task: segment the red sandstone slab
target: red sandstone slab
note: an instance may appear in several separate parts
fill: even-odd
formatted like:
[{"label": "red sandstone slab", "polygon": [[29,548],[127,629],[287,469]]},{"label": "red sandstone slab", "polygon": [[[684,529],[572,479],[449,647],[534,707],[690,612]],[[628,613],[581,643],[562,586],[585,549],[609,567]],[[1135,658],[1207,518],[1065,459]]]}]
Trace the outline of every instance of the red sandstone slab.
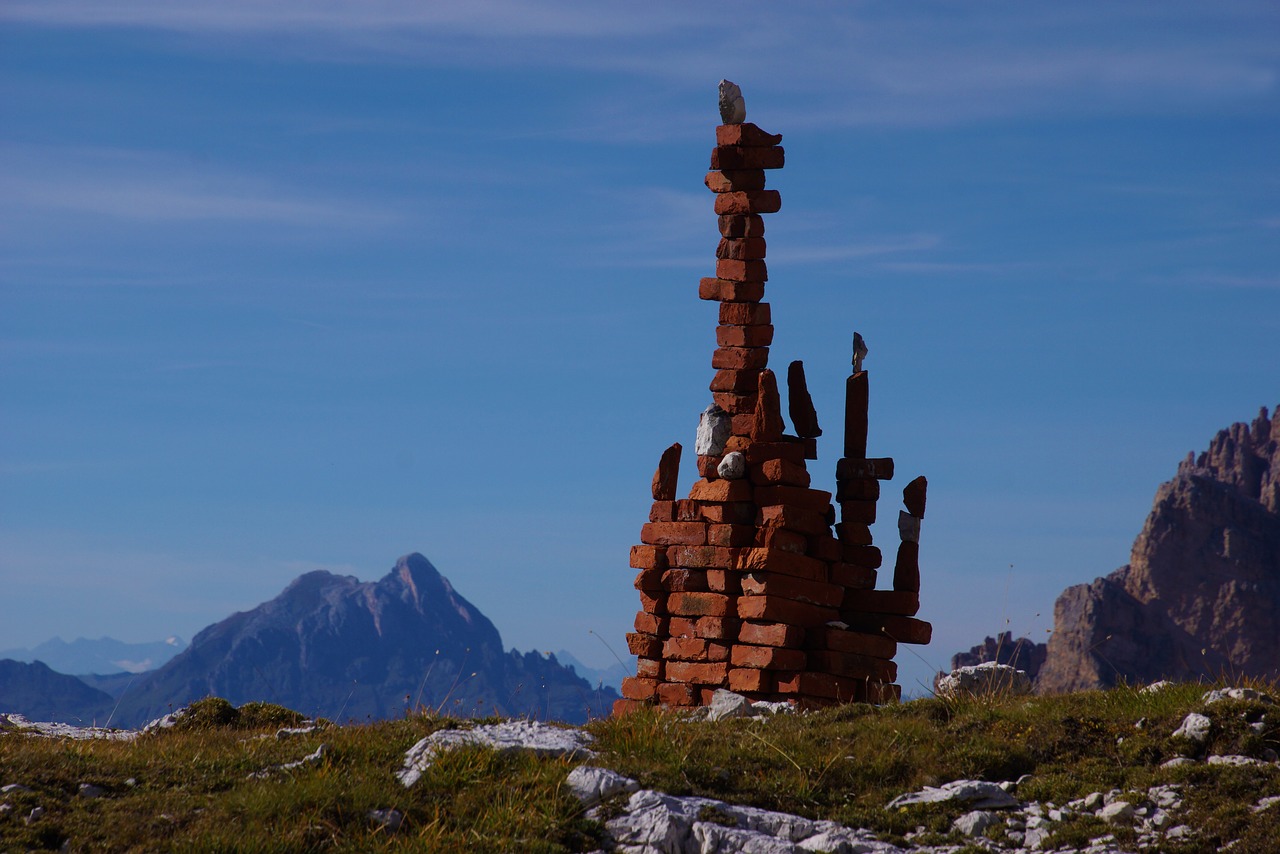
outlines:
[{"label": "red sandstone slab", "polygon": [[649,522],[665,522],[676,521],[675,512],[675,501],[658,500],[654,502],[651,507],[649,518]]},{"label": "red sandstone slab", "polygon": [[637,677],[643,679],[651,679],[659,681],[663,680],[664,662],[660,657],[637,657]]},{"label": "red sandstone slab", "polygon": [[770,486],[766,487],[756,487],[754,491],[754,500],[760,506],[787,505],[815,512],[826,513],[831,501],[831,493],[820,490],[789,486]]},{"label": "red sandstone slab", "polygon": [[837,583],[848,589],[867,590],[874,588],[877,578],[877,570],[841,562],[836,562],[831,565],[830,579],[833,583]]},{"label": "red sandstone slab", "polygon": [[840,544],[830,533],[825,532],[817,535],[810,535],[807,539],[806,553],[821,560],[833,563],[841,561],[842,554]]},{"label": "red sandstone slab", "polygon": [[704,592],[708,590],[705,570],[700,569],[674,568],[664,572],[661,577],[662,589],[667,592]]},{"label": "red sandstone slab", "polygon": [[756,509],[754,504],[749,501],[742,502],[728,502],[703,505],[702,516],[706,521],[714,523],[753,524],[756,516]]},{"label": "red sandstone slab", "polygon": [[731,665],[736,668],[748,668],[778,670],[802,670],[806,667],[807,656],[806,651],[768,646],[739,645],[733,645],[730,659]]},{"label": "red sandstone slab", "polygon": [[[732,393],[742,395],[749,395],[756,392],[761,371],[744,369],[745,370],[720,370],[716,372],[709,387],[712,392]],[[721,303],[721,305],[747,305],[749,304]]]},{"label": "red sandstone slab", "polygon": [[756,394],[737,394],[730,392],[713,392],[713,402],[732,416],[745,415],[750,417],[754,411],[756,399]]},{"label": "red sandstone slab", "polygon": [[760,465],[770,460],[779,459],[804,466],[804,448],[798,443],[782,440],[769,442],[753,441],[743,452],[749,466]]},{"label": "red sandstone slab", "polygon": [[732,192],[717,194],[714,201],[714,212],[719,215],[738,215],[774,213],[780,210],[781,204],[780,193],[776,190],[760,190],[756,191]]},{"label": "red sandstone slab", "polygon": [[844,562],[872,569],[879,568],[882,564],[883,558],[881,550],[877,546],[841,543],[841,557]]},{"label": "red sandstone slab", "polygon": [[801,627],[784,623],[768,622],[742,622],[738,630],[738,640],[744,644],[794,648],[798,648],[806,639],[806,631]]},{"label": "red sandstone slab", "polygon": [[655,592],[664,590],[662,580],[664,570],[656,569],[643,569],[637,575],[633,583],[634,589]]},{"label": "red sandstone slab", "polygon": [[735,668],[728,671],[728,684],[729,690],[739,693],[753,694],[758,693],[774,693],[776,689],[776,675],[770,671],[752,668]]},{"label": "red sandstone slab", "polygon": [[809,670],[822,672],[841,677],[861,679],[874,679],[879,681],[892,682],[897,676],[897,667],[894,662],[865,655],[831,651],[814,651],[809,654]]},{"label": "red sandstone slab", "polygon": [[930,643],[933,628],[930,623],[909,617],[881,614],[849,613],[842,615],[841,620],[849,625],[852,630],[874,633],[881,633],[899,643],[918,644],[922,645]]},{"label": "red sandstone slab", "polygon": [[662,570],[667,568],[667,549],[663,547],[658,547],[642,545],[631,546],[630,555],[630,567],[640,569],[657,569]]},{"label": "red sandstone slab", "polygon": [[763,299],[765,288],[764,281],[737,281],[721,278],[701,278],[699,286],[699,299],[727,302],[758,302]]},{"label": "red sandstone slab", "polygon": [[841,522],[865,525],[873,524],[876,520],[877,510],[877,501],[873,500],[852,500],[839,502]]},{"label": "red sandstone slab", "polygon": [[716,130],[717,146],[770,147],[778,145],[782,139],[782,135],[765,132],[753,123],[744,122],[737,124],[726,124],[718,126]]},{"label": "red sandstone slab", "polygon": [[919,611],[919,595],[915,592],[884,590],[849,590],[842,607],[846,610],[877,614],[887,614],[911,617]]},{"label": "red sandstone slab", "polygon": [[751,484],[745,480],[728,480],[720,479],[715,481],[701,480],[695,482],[690,493],[690,499],[706,502],[738,502],[751,500],[753,494]]},{"label": "red sandstone slab", "polygon": [[661,617],[641,611],[637,613],[634,623],[635,630],[639,633],[662,637],[667,635],[668,621],[667,617]]},{"label": "red sandstone slab", "polygon": [[665,682],[657,684],[656,697],[659,703],[665,706],[680,707],[692,707],[699,704],[699,694],[693,686],[682,682]]},{"label": "red sandstone slab", "polygon": [[[745,525],[713,524],[708,527],[708,541],[715,546],[732,547],[747,547],[753,544],[755,532],[754,526]],[[718,565],[726,568],[730,564],[726,562]]]},{"label": "red sandstone slab", "polygon": [[671,593],[667,598],[666,606],[669,613],[676,616],[693,617],[711,616],[716,617],[737,616],[733,612],[733,605],[731,596],[715,593],[689,592]]},{"label": "red sandstone slab", "polygon": [[624,698],[637,701],[651,700],[655,694],[658,684],[658,680],[635,677],[626,677],[622,680],[621,693]]},{"label": "red sandstone slab", "polygon": [[894,460],[890,458],[843,458],[837,461],[836,470],[837,480],[842,480],[858,478],[872,478],[880,480],[891,480],[894,475]]},{"label": "red sandstone slab", "polygon": [[909,514],[917,518],[923,519],[926,505],[927,480],[923,475],[911,481],[903,490],[903,500]]},{"label": "red sandstone slab", "polygon": [[774,548],[780,550],[802,555],[809,553],[809,538],[801,533],[778,527],[764,526],[754,528],[754,546],[762,548]]},{"label": "red sandstone slab", "polygon": [[778,459],[772,459],[764,462],[757,466],[751,466],[749,470],[752,482],[759,486],[776,485],[796,486],[806,488],[810,486],[811,479],[809,473],[804,465],[786,460]]},{"label": "red sandstone slab", "polygon": [[804,509],[793,505],[773,505],[760,508],[757,518],[757,525],[777,527],[809,535],[830,534],[831,528],[825,512]]},{"label": "red sandstone slab", "polygon": [[822,435],[811,396],[808,390],[802,361],[797,360],[789,364],[787,377],[788,393],[788,411],[797,436],[805,438],[814,438]]},{"label": "red sandstone slab", "polygon": [[[690,638],[678,638],[674,637],[666,640],[663,645],[662,656],[667,661],[719,662],[729,660],[730,645],[696,637]],[[685,681],[677,679],[673,681]]]},{"label": "red sandstone slab", "polygon": [[622,698],[614,702],[611,711],[611,717],[619,718],[653,707],[651,702],[633,700]]},{"label": "red sandstone slab", "polygon": [[702,509],[700,503],[687,499],[680,499],[675,502],[675,521],[686,522],[690,522],[705,521],[701,515]]},{"label": "red sandstone slab", "polygon": [[710,568],[725,568],[731,565],[733,559],[731,551],[727,547],[709,546],[687,546],[671,547],[669,559],[672,566],[687,569],[704,570]]},{"label": "red sandstone slab", "polygon": [[746,326],[759,326],[771,324],[771,315],[769,303],[721,303],[719,310],[719,323],[723,325]]},{"label": "red sandstone slab", "polygon": [[728,660],[716,662],[697,662],[671,661],[666,664],[666,678],[672,682],[679,683],[690,683],[702,685],[719,686],[727,684]]},{"label": "red sandstone slab", "polygon": [[784,622],[806,628],[820,625],[839,618],[839,609],[832,607],[825,607],[769,595],[743,596],[737,600],[737,614],[741,619],[780,622]]},{"label": "red sandstone slab", "polygon": [[866,701],[867,691],[862,681],[834,676],[830,674],[807,671],[799,673],[788,679],[778,678],[778,693],[833,699],[842,702],[859,702]]},{"label": "red sandstone slab", "polygon": [[678,443],[674,443],[663,452],[652,480],[652,496],[655,501],[675,500],[677,496],[678,475],[682,446]]},{"label": "red sandstone slab", "polygon": [[642,543],[655,546],[674,545],[706,545],[706,524],[699,522],[670,522],[668,523],[648,523],[642,526],[641,537]]},{"label": "red sandstone slab", "polygon": [[708,589],[712,592],[723,593],[736,596],[741,593],[741,586],[740,573],[732,570],[720,569],[707,569],[707,577]]},{"label": "red sandstone slab", "polygon": [[753,442],[768,443],[780,441],[785,428],[781,414],[781,405],[775,375],[771,370],[765,369],[758,373],[757,399],[753,422],[750,429],[750,436]]},{"label": "red sandstone slab", "polygon": [[722,238],[717,246],[716,255],[717,259],[744,260],[763,260],[766,256],[767,247],[764,238]]},{"label": "red sandstone slab", "polygon": [[626,635],[628,648],[631,654],[639,657],[656,658],[661,656],[662,640],[654,636],[629,631]]},{"label": "red sandstone slab", "polygon": [[768,362],[768,349],[763,347],[757,348],[741,348],[724,347],[716,349],[713,353],[712,367],[718,369],[726,369],[741,370],[745,369],[758,370],[765,368]]},{"label": "red sandstone slab", "polygon": [[716,334],[717,345],[723,347],[767,347],[772,343],[774,332],[773,325],[763,324],[750,326],[742,325],[721,325],[717,327]]},{"label": "red sandstone slab", "polygon": [[721,193],[740,191],[756,191],[764,189],[766,182],[766,173],[762,170],[719,170],[708,172],[704,179],[704,183],[712,192]]},{"label": "red sandstone slab", "polygon": [[758,147],[718,146],[712,151],[710,166],[711,170],[735,170],[778,169],[785,165],[785,150],[781,147]]},{"label": "red sandstone slab", "polygon": [[897,642],[882,635],[824,626],[810,631],[806,640],[806,646],[811,649],[826,650],[871,656],[886,660],[892,660],[897,651]]},{"label": "red sandstone slab", "polygon": [[667,593],[664,591],[651,591],[639,590],[638,593],[642,610],[646,613],[652,614],[656,616],[667,616]]},{"label": "red sandstone slab", "polygon": [[918,593],[920,589],[920,573],[918,560],[919,548],[918,543],[903,541],[899,546],[895,563],[893,581],[893,589],[899,591],[914,592]]},{"label": "red sandstone slab", "polygon": [[718,467],[723,457],[717,456],[699,455],[696,459],[696,467],[700,477],[709,480],[715,480],[718,476]]},{"label": "red sandstone slab", "polygon": [[857,546],[868,546],[872,544],[873,540],[870,528],[865,524],[842,521],[835,525],[836,535],[842,544]]},{"label": "red sandstone slab", "polygon": [[744,572],[768,571],[813,581],[828,581],[829,565],[812,557],[799,555],[773,548],[740,549],[734,557],[734,564],[732,568]]},{"label": "red sandstone slab", "polygon": [[867,372],[861,371],[850,376],[846,382],[846,399],[844,433],[844,457],[849,458],[865,458],[867,443],[867,416],[869,400],[869,386]]},{"label": "red sandstone slab", "polygon": [[716,274],[718,278],[742,282],[767,282],[768,277],[766,261],[760,260],[744,260],[718,259],[716,263]]},{"label": "red sandstone slab", "polygon": [[765,230],[764,219],[760,215],[718,216],[718,227],[722,237],[737,239],[763,237]]},{"label": "red sandstone slab", "polygon": [[877,500],[880,496],[880,481],[870,478],[837,480],[837,489],[836,498],[837,502],[868,500]]},{"label": "red sandstone slab", "polygon": [[743,596],[775,596],[825,607],[840,608],[845,599],[845,588],[837,584],[811,581],[774,573],[761,572],[744,574],[741,578]]}]

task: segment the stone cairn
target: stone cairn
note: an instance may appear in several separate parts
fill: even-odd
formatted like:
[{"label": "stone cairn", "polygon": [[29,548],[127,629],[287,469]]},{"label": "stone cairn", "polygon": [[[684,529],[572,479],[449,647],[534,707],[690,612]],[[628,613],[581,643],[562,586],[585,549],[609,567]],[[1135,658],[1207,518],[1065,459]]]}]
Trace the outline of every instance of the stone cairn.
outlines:
[{"label": "stone cairn", "polygon": [[844,455],[836,465],[837,524],[832,493],[812,488],[805,461],[817,459],[818,422],[800,361],[790,363],[787,373],[788,411],[796,435],[785,434],[777,379],[767,365],[773,334],[769,304],[762,301],[767,278],[763,215],[780,210],[780,193],[765,189],[765,170],[783,167],[782,139],[744,121],[740,92],[736,109],[723,117],[705,183],[714,194],[720,232],[715,277],[700,280],[699,297],[720,303],[711,389],[713,402],[701,416],[696,439],[698,480],[684,499],[678,498],[677,483],[682,447],[676,442],[663,453],[652,483],[653,508],[630,555],[642,606],[627,644],[638,660],[636,676],[625,678],[615,715],[649,704],[680,708],[708,705],[715,690],[726,688],[754,700],[788,700],[806,708],[848,702],[885,703],[900,698],[894,659],[898,643],[928,644],[931,624],[913,618],[919,606],[918,536],[926,498],[926,478],[916,478],[904,490],[892,591],[874,589],[882,557],[871,536],[882,481],[893,478],[893,459],[867,457],[869,382],[861,363],[868,352],[861,336],[855,334],[852,372],[846,383]]}]

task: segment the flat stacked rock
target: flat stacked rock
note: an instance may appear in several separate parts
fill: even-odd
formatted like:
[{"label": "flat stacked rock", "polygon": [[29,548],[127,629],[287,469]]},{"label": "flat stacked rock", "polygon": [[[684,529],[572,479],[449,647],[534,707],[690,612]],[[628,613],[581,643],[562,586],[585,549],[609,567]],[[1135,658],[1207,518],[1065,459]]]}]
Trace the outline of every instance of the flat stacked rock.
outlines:
[{"label": "flat stacked rock", "polygon": [[726,688],[754,700],[788,700],[806,707],[847,702],[885,702],[899,698],[894,659],[898,642],[928,643],[931,626],[913,618],[919,606],[918,531],[924,508],[924,478],[909,486],[893,590],[874,590],[881,554],[870,538],[881,481],[893,476],[893,460],[866,458],[868,380],[857,351],[846,411],[845,457],[837,465],[837,494],[842,519],[837,525],[832,493],[811,487],[806,461],[816,459],[819,427],[800,361],[787,370],[788,412],[796,434],[786,434],[777,379],[767,365],[773,334],[769,304],[763,301],[767,274],[763,215],[780,210],[780,193],[765,189],[766,170],[783,167],[781,137],[745,123],[720,125],[705,184],[714,192],[720,232],[715,277],[700,280],[699,297],[720,303],[713,357],[712,403],[701,416],[695,448],[699,478],[685,498],[679,498],[677,477],[683,448],[675,443],[662,454],[652,485],[653,507],[630,556],[642,605],[627,645],[638,658],[637,675],[624,680],[615,714],[653,703],[669,707],[707,706],[717,689]]}]

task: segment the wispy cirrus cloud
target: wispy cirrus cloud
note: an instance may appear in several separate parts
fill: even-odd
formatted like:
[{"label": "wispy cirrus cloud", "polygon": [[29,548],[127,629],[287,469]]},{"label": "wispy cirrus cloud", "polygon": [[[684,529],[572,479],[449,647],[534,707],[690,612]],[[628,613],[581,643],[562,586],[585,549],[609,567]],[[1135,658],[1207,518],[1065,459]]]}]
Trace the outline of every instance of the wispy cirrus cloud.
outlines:
[{"label": "wispy cirrus cloud", "polygon": [[[684,90],[728,76],[745,84],[750,109],[752,91],[787,96],[788,108],[771,111],[787,127],[928,126],[1020,115],[1166,110],[1266,96],[1280,86],[1280,45],[1272,35],[1280,25],[1280,7],[1262,0],[1206,4],[1184,0],[1127,4],[1052,5],[999,2],[976,4],[817,3],[798,8],[748,0],[727,11],[721,5],[666,2],[624,7],[569,0],[530,4],[512,0],[427,3],[387,0],[357,4],[292,0],[227,0],[214,4],[182,0],[122,0],[109,4],[80,0],[13,0],[0,11],[0,19],[31,26],[136,29],[200,36],[217,49],[290,51],[294,58],[511,69],[554,68],[610,73],[627,82],[616,100],[595,107],[612,120],[599,123],[586,116],[567,135],[618,134],[620,128],[641,128],[649,111],[672,117],[670,97],[649,95],[654,79]],[[620,111],[634,121],[612,121]]]},{"label": "wispy cirrus cloud", "polygon": [[201,166],[161,152],[125,150],[7,146],[0,150],[0,188],[6,201],[0,204],[16,217],[38,212],[71,213],[142,223],[237,222],[349,229],[383,226],[399,218],[393,210],[306,192],[263,177]]}]

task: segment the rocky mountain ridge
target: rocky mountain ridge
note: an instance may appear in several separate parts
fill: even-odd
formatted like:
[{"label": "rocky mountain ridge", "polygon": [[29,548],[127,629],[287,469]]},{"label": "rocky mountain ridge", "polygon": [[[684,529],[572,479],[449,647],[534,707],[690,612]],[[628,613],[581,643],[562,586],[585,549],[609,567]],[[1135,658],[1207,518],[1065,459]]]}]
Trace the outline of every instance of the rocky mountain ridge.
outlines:
[{"label": "rocky mountain ridge", "polygon": [[[1280,411],[1273,418],[1264,407],[1252,423],[1237,423],[1215,435],[1204,452],[1187,456],[1172,479],[1158,488],[1152,510],[1132,548],[1130,562],[1109,575],[1064,590],[1055,603],[1053,632],[1047,644],[1023,644],[1026,661],[1042,661],[1035,681],[1039,693],[1056,693],[1167,679],[1186,680],[1251,677],[1273,678],[1280,674]],[[996,660],[988,643],[956,656],[952,665],[979,663],[971,659]]]},{"label": "rocky mountain ridge", "polygon": [[[121,686],[113,721],[120,726],[136,726],[210,694],[238,704],[253,701],[276,702],[312,716],[344,721],[390,718],[421,707],[461,716],[496,714],[578,722],[606,713],[617,696],[612,690],[591,685],[551,657],[505,650],[499,632],[489,620],[457,592],[426,558],[417,553],[400,558],[390,573],[374,583],[317,570],[300,576],[275,598],[248,611],[237,613],[198,632],[188,648],[160,668]],[[78,707],[69,699],[58,710],[59,718],[102,719],[113,709]],[[0,711],[28,712],[9,701],[8,692],[0,696]]]}]

